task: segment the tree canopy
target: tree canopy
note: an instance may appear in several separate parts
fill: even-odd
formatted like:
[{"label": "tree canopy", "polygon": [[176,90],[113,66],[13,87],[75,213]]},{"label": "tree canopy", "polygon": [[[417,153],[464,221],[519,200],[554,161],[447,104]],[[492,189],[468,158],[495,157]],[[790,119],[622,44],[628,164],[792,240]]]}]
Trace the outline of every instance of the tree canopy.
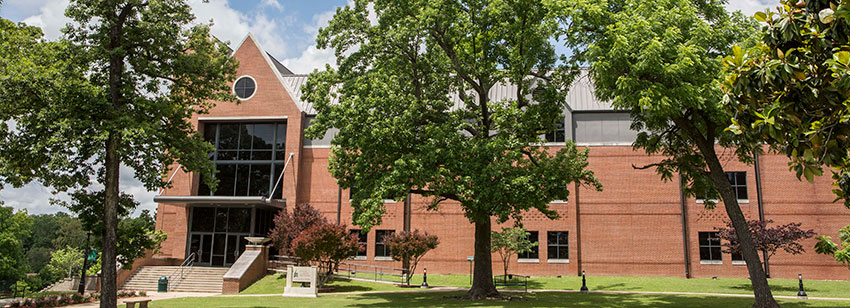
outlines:
[{"label": "tree canopy", "polygon": [[[570,140],[558,152],[540,146],[540,136],[555,128],[555,122],[562,117],[566,91],[576,72],[560,64],[551,42],[558,27],[549,1],[535,0],[506,1],[426,0],[407,1],[387,0],[356,0],[353,5],[338,9],[327,27],[320,30],[317,40],[319,48],[332,48],[337,58],[337,67],[311,73],[302,98],[313,103],[318,115],[305,134],[316,139],[331,127],[340,129],[332,141],[330,171],[343,188],[357,187],[352,200],[354,223],[365,228],[379,224],[385,211],[384,199],[401,200],[411,193],[426,197],[431,210],[437,210],[443,201],[450,200],[459,203],[466,218],[475,224],[475,274],[469,296],[479,298],[494,295],[490,251],[491,216],[501,223],[510,219],[521,220],[523,212],[537,210],[552,219],[559,215],[548,207],[549,201],[568,199],[567,185],[576,182],[601,190],[592,172],[586,169],[586,151],[579,151]],[[507,99],[492,99],[489,91],[499,84],[515,85]]]},{"label": "tree canopy", "polygon": [[[195,25],[189,5],[183,0],[123,0],[115,1],[77,0],[70,3],[65,15],[72,20],[59,41],[46,42],[39,29],[0,20],[0,137],[0,182],[19,186],[35,181],[59,191],[87,188],[96,183],[103,185],[103,256],[102,307],[115,307],[116,231],[118,227],[119,177],[121,165],[128,167],[148,190],[166,187],[165,174],[178,165],[186,171],[210,175],[215,168],[206,155],[213,147],[202,139],[190,122],[192,115],[205,113],[218,101],[234,101],[229,84],[237,66],[227,45],[212,37],[206,24]],[[204,176],[207,182],[214,185],[212,177]]]},{"label": "tree canopy", "polygon": [[11,207],[2,206],[2,202],[0,202],[0,281],[14,281],[22,277],[27,272],[28,264],[25,255],[23,243],[31,236],[32,219],[25,210],[16,211]]},{"label": "tree canopy", "polygon": [[785,154],[791,159],[791,166],[799,179],[803,177],[810,181],[823,173],[822,165],[834,169],[833,176],[837,187],[834,191],[850,209],[850,161],[848,154],[850,141],[850,50],[850,3],[815,0],[809,1],[788,0],[781,1],[777,11],[756,12],[755,18],[762,23],[762,31],[756,46],[734,47],[734,53],[723,60],[729,76],[724,82],[730,105],[734,107],[734,122],[729,129],[737,133],[769,145],[773,151]]},{"label": "tree canopy", "polygon": [[752,162],[752,153],[760,149],[755,144],[727,131],[732,113],[723,103],[721,57],[736,44],[749,45],[757,33],[755,22],[745,18],[739,13],[728,13],[723,5],[725,1],[662,0],[654,1],[628,0],[576,0],[559,2],[568,13],[563,15],[564,31],[568,46],[574,48],[573,63],[589,63],[589,73],[595,86],[595,94],[599,99],[611,101],[615,108],[629,111],[633,121],[631,129],[641,131],[633,145],[649,154],[663,156],[659,162],[645,166],[635,166],[640,169],[653,168],[666,180],[671,180],[678,174],[686,194],[707,196],[709,200],[721,196],[727,214],[735,227],[752,282],[757,307],[777,307],[770,290],[749,230],[721,161],[732,157],[744,162]]}]

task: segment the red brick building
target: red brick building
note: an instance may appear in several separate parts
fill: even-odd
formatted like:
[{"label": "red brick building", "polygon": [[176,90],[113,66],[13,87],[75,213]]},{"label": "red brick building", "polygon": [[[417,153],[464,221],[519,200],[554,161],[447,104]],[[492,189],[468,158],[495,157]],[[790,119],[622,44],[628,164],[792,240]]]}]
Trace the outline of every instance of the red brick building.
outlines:
[{"label": "red brick building", "polygon": [[[248,35],[233,53],[240,63],[234,90],[242,103],[220,103],[207,114],[193,117],[193,123],[217,149],[210,158],[217,162],[221,184],[214,194],[201,183],[198,175],[175,171],[172,187],[155,198],[158,203],[157,228],[169,234],[159,258],[181,260],[195,252],[201,265],[229,266],[244,249],[244,237],[266,234],[275,212],[286,205],[308,202],[321,211],[331,220],[350,225],[349,191],[341,190],[328,172],[331,132],[321,140],[305,140],[303,132],[315,112],[310,104],[300,100],[300,88],[307,76],[294,74],[265,52],[253,36]],[[707,211],[700,200],[681,197],[678,181],[663,182],[653,170],[635,170],[632,165],[645,165],[659,160],[631,148],[635,133],[629,130],[629,115],[613,111],[608,103],[595,101],[588,80],[580,77],[569,93],[562,129],[545,137],[554,151],[568,138],[590,149],[590,167],[604,186],[603,192],[573,187],[569,202],[553,202],[550,206],[561,214],[560,220],[549,220],[534,211],[525,215],[524,225],[539,242],[537,251],[512,260],[511,272],[529,275],[575,275],[584,270],[593,275],[639,275],[684,277],[747,276],[746,266],[728,254],[723,254],[709,232],[725,224],[725,213],[721,206]],[[832,202],[831,179],[823,176],[810,183],[797,180],[783,156],[763,155],[751,167],[736,161],[731,151],[723,151],[730,177],[738,192],[744,214],[751,218],[763,217],[780,223],[799,222],[820,234],[831,235],[850,222],[850,211]],[[425,211],[425,200],[415,195],[411,198],[410,226],[439,236],[441,244],[420,263],[432,273],[468,273],[467,256],[473,256],[473,228],[457,204],[447,203],[437,212]],[[794,256],[779,252],[770,260],[769,271],[773,277],[793,278],[800,272],[812,279],[847,279],[850,274],[830,257],[813,253],[814,239],[805,241],[806,253]],[[379,237],[403,229],[404,202],[388,202],[384,222],[365,234],[366,254],[356,258],[365,263],[398,267],[387,256]],[[511,91],[494,90],[495,97]]]}]

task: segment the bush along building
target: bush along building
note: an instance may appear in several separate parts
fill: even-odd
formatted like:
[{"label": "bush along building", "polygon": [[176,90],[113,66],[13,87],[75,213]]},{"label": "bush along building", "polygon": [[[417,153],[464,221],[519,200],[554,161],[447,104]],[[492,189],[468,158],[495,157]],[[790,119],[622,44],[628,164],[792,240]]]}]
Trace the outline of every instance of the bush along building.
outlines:
[{"label": "bush along building", "polygon": [[[364,233],[351,224],[350,190],[340,188],[327,169],[334,129],[318,140],[304,139],[304,131],[316,114],[310,103],[299,98],[307,75],[294,74],[264,50],[250,33],[233,52],[240,65],[233,88],[241,103],[220,103],[207,114],[195,116],[193,121],[202,136],[216,147],[210,158],[216,162],[219,185],[214,191],[202,183],[199,175],[176,171],[169,175],[173,186],[154,198],[158,204],[157,229],[169,234],[160,252],[144,264],[179,264],[193,254],[196,266],[229,268],[251,248],[245,238],[267,235],[277,210],[308,202],[330,221],[348,225],[366,247],[353,257],[351,262],[400,268],[400,262],[392,260],[382,238],[408,227],[439,236],[440,245],[423,258],[418,268],[427,268],[430,273],[468,273],[474,230],[457,204],[445,203],[438,212],[425,210],[428,201],[414,194],[408,203],[389,200],[383,223]],[[724,252],[717,228],[727,226],[723,209],[706,209],[706,200],[683,197],[678,181],[663,182],[655,171],[634,169],[660,160],[631,148],[637,132],[630,130],[630,116],[594,98],[591,82],[583,74],[574,82],[564,105],[564,118],[555,131],[543,136],[542,146],[558,149],[569,139],[590,150],[589,167],[604,186],[603,192],[573,186],[568,201],[555,201],[549,205],[561,215],[553,221],[536,212],[525,213],[523,223],[537,247],[510,260],[511,272],[529,276],[579,275],[583,270],[592,275],[635,275],[685,277],[747,277],[746,267],[741,258]],[[773,220],[778,224],[801,222],[804,229],[813,229],[817,234],[830,235],[850,221],[850,213],[834,203],[830,178],[821,176],[812,183],[800,181],[787,168],[787,157],[770,154],[757,156],[755,165],[739,163],[731,151],[724,152],[725,168],[747,219]],[[814,253],[815,239],[802,240],[805,252],[796,256],[779,251],[766,265],[771,277],[796,278],[799,272],[812,279],[848,279],[847,271],[830,257]],[[503,84],[492,89],[490,96],[509,99],[516,91]],[[502,265],[493,263],[496,274]]]}]

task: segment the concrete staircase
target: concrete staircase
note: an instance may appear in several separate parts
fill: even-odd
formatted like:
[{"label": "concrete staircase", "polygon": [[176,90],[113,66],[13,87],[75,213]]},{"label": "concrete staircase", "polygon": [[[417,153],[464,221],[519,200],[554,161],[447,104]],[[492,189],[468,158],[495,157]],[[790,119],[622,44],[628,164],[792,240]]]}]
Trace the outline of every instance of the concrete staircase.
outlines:
[{"label": "concrete staircase", "polygon": [[169,277],[169,281],[168,292],[197,292],[218,293],[222,293],[223,276],[230,268],[206,267],[188,267],[184,269],[184,274],[181,280],[178,266],[144,266],[131,276],[120,288],[123,290],[143,290],[156,291],[159,277],[164,276]]}]

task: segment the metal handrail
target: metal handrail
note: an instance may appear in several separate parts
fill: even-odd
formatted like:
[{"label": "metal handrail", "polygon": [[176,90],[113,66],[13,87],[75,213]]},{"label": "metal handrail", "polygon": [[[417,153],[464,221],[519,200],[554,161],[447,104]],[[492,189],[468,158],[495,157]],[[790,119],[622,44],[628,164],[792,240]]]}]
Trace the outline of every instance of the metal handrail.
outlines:
[{"label": "metal handrail", "polygon": [[176,286],[177,282],[174,278],[175,274],[179,273],[179,279],[182,280],[185,276],[185,272],[186,268],[191,268],[194,264],[196,257],[196,252],[192,252],[181,264],[178,268],[174,270],[171,274],[167,276],[169,281],[169,282],[173,281],[174,283],[169,283],[168,288],[170,291]]},{"label": "metal handrail", "polygon": [[[397,278],[399,282],[404,283],[405,276],[404,269],[371,265],[343,262],[339,262],[339,266],[336,272],[346,271],[348,278],[356,277],[357,273],[373,274],[373,280],[378,281],[395,281]],[[384,276],[389,276],[389,279],[385,279]]]}]

